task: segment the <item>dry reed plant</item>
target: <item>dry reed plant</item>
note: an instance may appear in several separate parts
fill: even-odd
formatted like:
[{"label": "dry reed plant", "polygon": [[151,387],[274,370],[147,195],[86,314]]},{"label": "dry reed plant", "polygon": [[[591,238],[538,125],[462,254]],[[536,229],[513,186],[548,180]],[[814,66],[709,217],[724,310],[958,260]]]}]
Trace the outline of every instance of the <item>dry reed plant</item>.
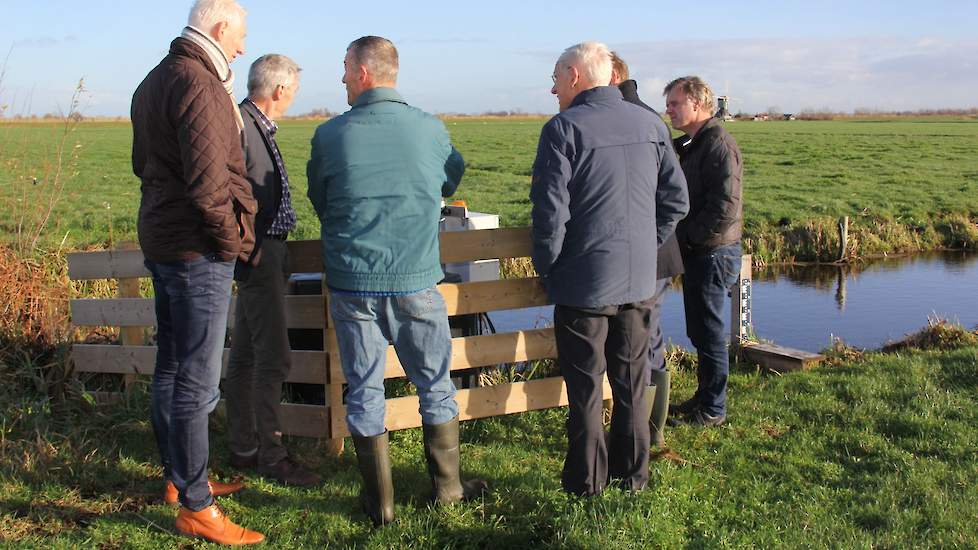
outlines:
[{"label": "dry reed plant", "polygon": [[[16,191],[10,195],[17,198],[7,205],[16,221],[14,240],[14,246],[19,253],[25,256],[34,253],[49,224],[56,207],[63,197],[66,184],[77,176],[78,157],[83,144],[75,137],[75,132],[82,119],[80,108],[85,93],[84,80],[80,80],[76,86],[70,101],[68,112],[63,115],[58,127],[55,144],[49,156],[43,156],[38,162],[22,161],[4,151],[4,160],[13,174],[12,183]],[[22,153],[41,145],[34,143],[24,143]],[[30,158],[25,153],[17,157]]]}]

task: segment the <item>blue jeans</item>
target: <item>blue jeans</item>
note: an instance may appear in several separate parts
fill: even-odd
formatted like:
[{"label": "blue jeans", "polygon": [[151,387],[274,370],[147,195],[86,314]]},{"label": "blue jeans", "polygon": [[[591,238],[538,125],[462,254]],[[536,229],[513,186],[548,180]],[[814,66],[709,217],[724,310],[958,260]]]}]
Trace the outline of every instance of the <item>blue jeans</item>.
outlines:
[{"label": "blue jeans", "polygon": [[213,503],[207,473],[209,452],[208,429],[208,416],[217,404],[234,261],[224,262],[212,256],[202,256],[193,260],[163,263],[146,260],[145,265],[152,272],[155,295],[158,352],[152,386],[152,423],[166,478],[172,481],[177,488],[182,506],[197,512]]},{"label": "blue jeans", "polygon": [[384,388],[384,375],[388,342],[392,342],[407,376],[417,388],[423,424],[431,425],[444,424],[459,414],[455,397],[456,389],[450,377],[451,339],[445,302],[438,290],[431,287],[412,294],[387,297],[360,296],[330,290],[329,307],[336,333],[343,371],[349,385],[346,400],[347,422],[351,433],[357,436],[370,437],[384,433],[386,408]]},{"label": "blue jeans", "polygon": [[698,387],[694,398],[701,409],[711,415],[725,415],[727,382],[729,371],[728,338],[725,321],[730,313],[725,307],[730,288],[737,281],[740,272],[741,248],[739,242],[699,254],[684,254],[683,294],[687,328],[687,334],[697,351],[698,361],[697,379]]}]

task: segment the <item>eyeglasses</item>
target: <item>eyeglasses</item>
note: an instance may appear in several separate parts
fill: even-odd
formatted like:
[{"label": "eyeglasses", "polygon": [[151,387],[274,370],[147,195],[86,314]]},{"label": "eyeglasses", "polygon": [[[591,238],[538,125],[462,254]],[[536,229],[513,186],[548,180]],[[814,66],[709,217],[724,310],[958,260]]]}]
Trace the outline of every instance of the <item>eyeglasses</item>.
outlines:
[{"label": "eyeglasses", "polygon": [[557,80],[557,76],[556,74],[552,74],[552,80],[555,85]]}]

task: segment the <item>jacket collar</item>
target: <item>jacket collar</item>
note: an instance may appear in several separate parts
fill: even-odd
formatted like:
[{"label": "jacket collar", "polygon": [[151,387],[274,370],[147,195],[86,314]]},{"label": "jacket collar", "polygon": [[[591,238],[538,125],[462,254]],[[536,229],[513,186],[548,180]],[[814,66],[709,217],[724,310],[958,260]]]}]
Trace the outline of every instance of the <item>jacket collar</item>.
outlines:
[{"label": "jacket collar", "polygon": [[622,82],[618,85],[618,89],[621,91],[623,98],[627,101],[633,102],[639,100],[637,89],[637,81],[630,79]]},{"label": "jacket collar", "polygon": [[205,68],[210,73],[220,80],[221,78],[218,74],[214,65],[205,51],[201,47],[187,39],[180,37],[176,37],[171,43],[169,53],[172,55],[182,56],[198,60]]},{"label": "jacket collar", "polygon": [[239,105],[248,112],[262,127],[263,133],[267,132],[269,135],[273,136],[277,133],[278,127],[277,123],[268,118],[262,110],[249,98],[245,98]]},{"label": "jacket collar", "polygon": [[719,119],[714,116],[709,119],[700,130],[697,134],[698,135],[702,134],[710,130],[719,126]]},{"label": "jacket collar", "polygon": [[406,102],[394,88],[384,87],[378,87],[369,89],[361,93],[354,102],[353,108],[373,103],[388,101],[406,104]]},{"label": "jacket collar", "polygon": [[687,149],[696,143],[701,142],[704,136],[710,133],[716,128],[720,127],[719,120],[715,117],[713,117],[708,120],[692,138],[688,134],[684,134],[674,139],[674,145],[678,148]]},{"label": "jacket collar", "polygon": [[594,88],[580,92],[571,103],[570,107],[577,106],[586,103],[591,103],[616,100],[623,100],[622,92],[616,86],[599,86]]}]

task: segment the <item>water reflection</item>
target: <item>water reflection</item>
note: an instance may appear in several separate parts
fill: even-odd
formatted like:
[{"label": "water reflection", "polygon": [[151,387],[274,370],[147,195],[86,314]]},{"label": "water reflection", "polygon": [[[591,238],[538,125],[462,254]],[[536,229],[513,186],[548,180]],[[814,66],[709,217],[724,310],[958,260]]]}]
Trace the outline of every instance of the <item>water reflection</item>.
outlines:
[{"label": "water reflection", "polygon": [[[827,347],[833,337],[841,338],[851,345],[864,348],[875,348],[925,326],[928,316],[938,316],[957,321],[969,328],[978,323],[978,253],[946,252],[906,257],[882,259],[850,266],[774,266],[754,269],[752,316],[755,333],[761,337],[782,345],[813,351]],[[552,319],[552,306],[526,310],[492,313],[498,331],[509,331],[549,324]],[[663,308],[663,330],[675,345],[692,347],[686,337],[681,292],[673,288],[667,294]]]},{"label": "water reflection", "polygon": [[[753,314],[755,330],[760,336],[788,346],[817,350],[827,346],[832,336],[841,338],[852,345],[873,348],[921,328],[929,316],[945,317],[971,327],[978,323],[978,253],[944,252],[896,258],[886,258],[850,266],[775,266],[755,270]],[[832,298],[831,309],[826,299],[829,294]]]}]

